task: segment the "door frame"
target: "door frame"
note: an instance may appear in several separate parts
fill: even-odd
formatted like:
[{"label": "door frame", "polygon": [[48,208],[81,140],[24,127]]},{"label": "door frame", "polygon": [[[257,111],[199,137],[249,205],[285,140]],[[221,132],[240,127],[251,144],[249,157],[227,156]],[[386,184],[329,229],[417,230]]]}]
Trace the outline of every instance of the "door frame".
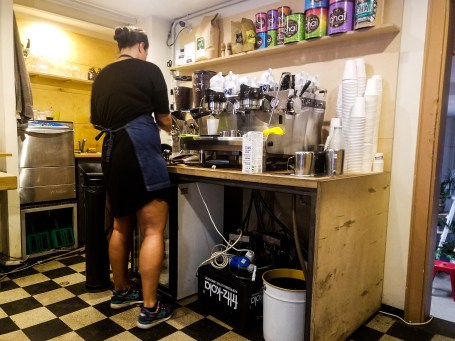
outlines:
[{"label": "door frame", "polygon": [[440,176],[448,98],[455,25],[455,0],[429,0],[428,5],[428,11],[424,58],[424,63],[420,101],[419,126],[418,131],[411,220],[404,316],[406,321],[413,322],[425,322],[430,315],[434,257],[436,242],[436,232]]}]

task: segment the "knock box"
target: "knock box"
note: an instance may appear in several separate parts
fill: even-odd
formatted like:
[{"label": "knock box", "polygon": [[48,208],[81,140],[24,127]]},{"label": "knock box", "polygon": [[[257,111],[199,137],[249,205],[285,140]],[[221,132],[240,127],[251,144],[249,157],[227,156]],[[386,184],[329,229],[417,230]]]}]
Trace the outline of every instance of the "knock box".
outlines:
[{"label": "knock box", "polygon": [[[215,317],[222,319],[233,327],[243,330],[255,325],[258,320],[262,320],[263,306],[262,300],[263,294],[262,273],[257,272],[255,281],[251,281],[251,274],[245,271],[226,268],[220,270],[214,268],[209,264],[199,268],[198,273],[198,300],[202,308]],[[237,278],[236,275],[247,278],[245,279]]]}]

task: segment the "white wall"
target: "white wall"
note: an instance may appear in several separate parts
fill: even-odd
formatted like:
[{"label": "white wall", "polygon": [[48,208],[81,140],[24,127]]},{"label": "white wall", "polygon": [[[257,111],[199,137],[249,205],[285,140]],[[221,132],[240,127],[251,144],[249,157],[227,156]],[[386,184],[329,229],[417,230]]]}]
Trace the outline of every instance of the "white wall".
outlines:
[{"label": "white wall", "polygon": [[383,291],[383,303],[397,308],[404,309],[407,269],[408,263],[409,239],[413,189],[415,159],[420,103],[419,99],[420,93],[423,63],[428,0],[416,0],[412,1],[404,1],[404,15],[403,19],[398,81],[396,107],[391,176],[391,184],[389,210],[384,284]]},{"label": "white wall", "polygon": [[[3,158],[0,162],[0,170],[14,175],[18,175],[18,153],[16,128],[15,105],[14,70],[13,39],[13,17],[12,0],[2,0],[0,3],[0,109],[0,151],[3,151],[14,154],[12,157]],[[12,257],[20,257],[20,245],[21,241],[20,236],[20,208],[18,190],[11,190],[6,192],[0,192],[0,251]],[[9,249],[19,251],[10,255]]]}]

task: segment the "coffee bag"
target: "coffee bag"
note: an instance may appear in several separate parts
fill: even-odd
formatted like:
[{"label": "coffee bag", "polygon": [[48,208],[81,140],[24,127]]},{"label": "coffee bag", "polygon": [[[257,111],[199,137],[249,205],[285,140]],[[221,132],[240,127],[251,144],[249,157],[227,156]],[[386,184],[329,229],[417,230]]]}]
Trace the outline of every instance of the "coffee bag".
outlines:
[{"label": "coffee bag", "polygon": [[205,60],[215,58],[219,56],[219,38],[220,32],[219,23],[217,19],[218,13],[212,16],[207,16],[203,18],[201,23],[198,27],[195,34],[196,52],[196,61]]}]

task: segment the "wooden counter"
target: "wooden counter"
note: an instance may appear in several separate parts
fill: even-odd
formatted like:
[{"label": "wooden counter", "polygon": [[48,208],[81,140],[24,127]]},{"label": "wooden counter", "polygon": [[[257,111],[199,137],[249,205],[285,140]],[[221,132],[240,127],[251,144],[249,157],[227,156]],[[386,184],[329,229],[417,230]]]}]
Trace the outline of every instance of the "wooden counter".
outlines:
[{"label": "wooden counter", "polygon": [[6,190],[16,189],[17,187],[17,178],[15,175],[7,174],[9,173],[0,172],[0,189],[1,191]]},{"label": "wooden counter", "polygon": [[308,241],[308,271],[305,322],[305,340],[344,340],[350,335],[381,307],[384,266],[390,178],[389,173],[381,173],[308,178],[285,175],[281,172],[268,172],[261,174],[243,174],[240,170],[226,169],[217,169],[183,166],[168,166],[172,181],[196,181],[222,184],[232,186],[285,192],[310,197],[312,214]]},{"label": "wooden counter", "polygon": [[95,152],[97,153],[74,153],[76,159],[84,158],[101,158],[102,156],[103,155],[99,152]]}]

